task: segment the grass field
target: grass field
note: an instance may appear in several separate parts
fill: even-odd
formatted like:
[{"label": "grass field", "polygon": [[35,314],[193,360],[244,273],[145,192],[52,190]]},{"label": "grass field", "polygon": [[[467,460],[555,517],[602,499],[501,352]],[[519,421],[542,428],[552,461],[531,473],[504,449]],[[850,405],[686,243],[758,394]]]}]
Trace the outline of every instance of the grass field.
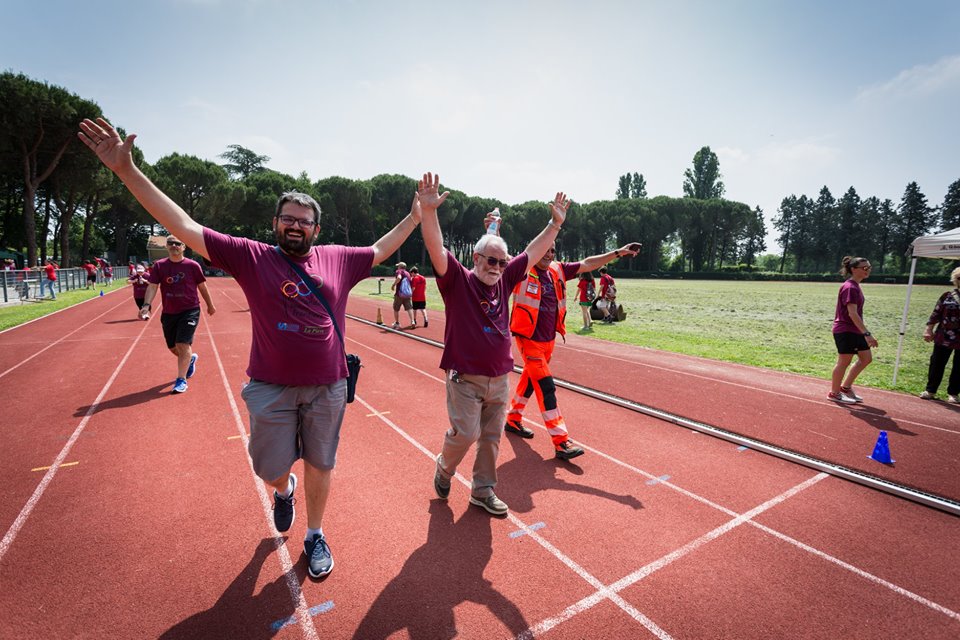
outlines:
[{"label": "grass field", "polygon": [[[579,308],[571,305],[567,325],[570,332],[656,349],[814,376],[828,380],[837,357],[831,331],[839,283],[753,282],[741,281],[635,280],[618,279],[618,300],[627,312],[627,320],[613,325],[594,324],[592,331],[582,332]],[[862,284],[866,300],[864,311],[865,322],[880,344],[873,352],[874,360],[857,381],[861,385],[918,393],[924,388],[931,345],[922,341],[923,329],[937,299],[949,286],[914,286],[897,383],[892,383],[899,329],[906,293],[906,285],[871,284],[869,279]],[[428,291],[428,308],[439,312],[444,307],[432,279]],[[389,281],[385,281],[383,297],[389,297]],[[945,395],[945,381],[939,392]],[[572,282],[567,293],[574,292]],[[376,287],[375,280],[366,281]]]},{"label": "grass field", "polygon": [[95,288],[58,292],[56,301],[46,298],[42,300],[31,300],[24,302],[13,302],[0,307],[0,330],[7,329],[70,306],[99,295],[102,288],[106,292],[117,288],[129,286],[125,279],[115,280],[111,286],[99,285]]}]

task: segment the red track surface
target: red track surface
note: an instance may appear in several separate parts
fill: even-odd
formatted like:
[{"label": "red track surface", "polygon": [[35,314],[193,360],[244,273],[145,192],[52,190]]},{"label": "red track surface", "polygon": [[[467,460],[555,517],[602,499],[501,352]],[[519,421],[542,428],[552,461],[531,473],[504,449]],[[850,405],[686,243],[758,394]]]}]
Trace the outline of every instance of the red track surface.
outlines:
[{"label": "red track surface", "polygon": [[[134,321],[135,305],[125,293],[111,294],[0,335],[0,376],[6,391],[0,447],[0,638],[250,638],[513,637],[531,633],[552,638],[857,638],[960,638],[960,519],[561,389],[558,396],[573,435],[589,452],[572,463],[556,463],[538,415],[527,414],[538,435],[531,441],[503,438],[498,493],[511,507],[510,517],[498,520],[467,504],[468,486],[455,482],[448,504],[435,499],[431,485],[434,456],[447,425],[438,349],[357,322],[348,325],[348,346],[365,360],[357,400],[347,411],[333,491],[324,526],[336,560],[335,572],[323,583],[307,579],[301,551],[305,522],[301,514],[285,542],[274,535],[266,494],[250,469],[244,446],[246,415],[238,396],[244,379],[250,332],[245,299],[232,280],[210,282],[219,312],[203,322],[195,343],[200,365],[186,395],[168,395],[175,363],[163,344],[158,321]],[[556,375],[709,423],[807,447],[819,442],[825,457],[956,497],[957,414],[946,407],[867,389],[868,408],[851,411],[824,402],[822,381],[681,357],[574,336],[555,355]],[[856,416],[871,409],[887,423],[896,466],[891,469],[867,460],[879,425]],[[361,283],[349,311],[374,319],[377,307]],[[430,327],[415,332],[441,340],[444,318],[435,312]],[[459,470],[468,478],[472,457]]]}]

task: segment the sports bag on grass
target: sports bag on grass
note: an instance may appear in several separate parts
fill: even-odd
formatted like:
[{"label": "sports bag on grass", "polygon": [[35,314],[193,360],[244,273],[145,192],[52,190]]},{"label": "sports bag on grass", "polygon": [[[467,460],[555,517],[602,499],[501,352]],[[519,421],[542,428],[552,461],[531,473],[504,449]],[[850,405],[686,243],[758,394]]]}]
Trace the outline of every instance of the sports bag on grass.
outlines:
[{"label": "sports bag on grass", "polygon": [[356,386],[362,364],[359,356],[355,354],[347,354],[345,350],[345,340],[337,324],[331,308],[323,295],[317,287],[315,282],[299,266],[283,253],[279,246],[273,247],[281,257],[286,260],[319,301],[322,303],[330,318],[334,328],[340,340],[348,369],[347,386],[347,404],[354,401]]}]

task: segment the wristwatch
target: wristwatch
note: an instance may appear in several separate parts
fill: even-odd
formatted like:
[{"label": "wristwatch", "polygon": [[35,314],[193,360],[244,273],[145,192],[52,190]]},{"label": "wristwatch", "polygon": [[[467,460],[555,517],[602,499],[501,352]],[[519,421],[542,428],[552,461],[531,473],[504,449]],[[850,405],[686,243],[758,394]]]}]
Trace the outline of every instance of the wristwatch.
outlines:
[{"label": "wristwatch", "polygon": [[866,330],[863,334],[864,337],[870,337],[872,336],[871,332],[867,331]]}]

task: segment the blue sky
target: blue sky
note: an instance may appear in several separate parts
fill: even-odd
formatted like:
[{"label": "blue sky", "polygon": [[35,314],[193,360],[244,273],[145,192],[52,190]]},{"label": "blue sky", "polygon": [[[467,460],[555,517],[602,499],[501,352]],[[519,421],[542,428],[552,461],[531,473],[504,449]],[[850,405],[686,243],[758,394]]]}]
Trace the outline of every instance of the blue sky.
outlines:
[{"label": "blue sky", "polygon": [[418,2],[259,0],[34,1],[5,3],[0,66],[57,85],[98,103],[111,121],[135,134],[148,162],[175,151],[213,160],[233,143],[272,157],[269,167],[295,175],[304,169],[313,180],[333,175],[364,179],[383,173],[438,172],[447,186],[512,203],[550,199],[558,189],[583,202],[613,198],[620,174],[642,172],[650,195],[682,196],[683,173],[700,147],[708,144],[718,155],[728,197],[764,209],[768,224],[783,197],[791,194],[815,196],[825,184],[838,198],[852,185],[860,195],[899,200],[907,183],[916,180],[932,205],[940,204],[949,184],[960,178],[960,3],[951,1],[871,2],[692,1],[668,2]]}]

